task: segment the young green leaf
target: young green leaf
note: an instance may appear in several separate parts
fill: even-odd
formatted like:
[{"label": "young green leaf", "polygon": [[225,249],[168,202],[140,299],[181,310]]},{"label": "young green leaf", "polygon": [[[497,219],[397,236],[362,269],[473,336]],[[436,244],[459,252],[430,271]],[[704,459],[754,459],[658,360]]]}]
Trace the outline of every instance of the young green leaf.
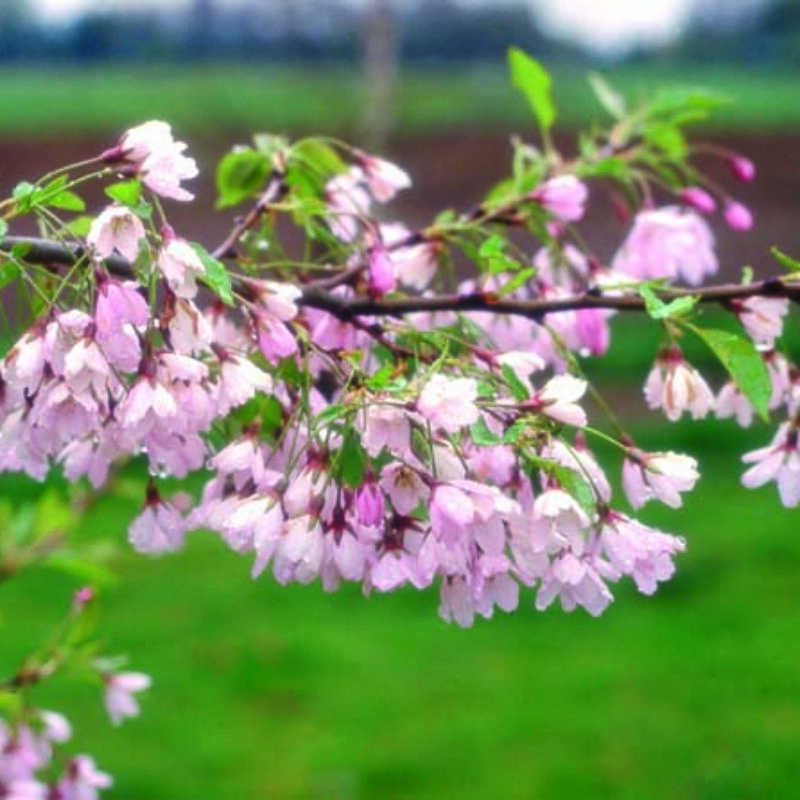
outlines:
[{"label": "young green leaf", "polygon": [[701,337],[725,367],[737,387],[750,402],[761,418],[768,421],[768,408],[772,390],[770,378],[762,357],[752,342],[748,339],[726,331],[714,329],[700,329],[692,326],[693,331]]},{"label": "young green leaf", "polygon": [[502,365],[501,370],[502,375],[514,399],[519,403],[530,398],[530,390],[520,379],[515,371],[509,365]]},{"label": "young green leaf", "polygon": [[7,260],[0,256],[0,288],[4,287],[19,277],[21,273],[19,265],[14,261],[9,259]]},{"label": "young green leaf", "polygon": [[359,437],[355,430],[350,427],[345,435],[340,455],[340,472],[343,482],[352,488],[358,488],[363,482],[364,473],[366,464],[366,455],[361,445]]},{"label": "young green leaf", "polygon": [[231,277],[225,265],[209,254],[201,244],[192,243],[192,247],[199,257],[205,268],[205,274],[201,279],[226,305],[233,306],[234,302]]},{"label": "young green leaf", "polygon": [[624,98],[610,86],[603,76],[598,73],[591,73],[589,76],[589,82],[596,97],[605,110],[615,119],[621,119],[626,115],[627,111]]},{"label": "young green leaf", "polygon": [[698,296],[688,296],[674,299],[668,304],[663,302],[654,292],[652,285],[644,283],[638,286],[638,292],[645,302],[647,312],[652,319],[659,320],[675,318],[684,316],[690,312],[698,302]]},{"label": "young green leaf", "polygon": [[503,443],[503,437],[492,432],[489,428],[484,418],[481,415],[476,423],[471,426],[470,431],[473,442],[478,445],[487,446],[495,445]]},{"label": "young green leaf", "polygon": [[521,91],[528,101],[544,134],[549,131],[556,119],[556,110],[551,95],[551,80],[550,76],[540,63],[519,48],[511,47],[508,52],[508,59],[513,84]]},{"label": "young green leaf", "polygon": [[772,247],[770,251],[776,261],[789,272],[793,273],[800,271],[800,262],[789,256],[776,247]]},{"label": "young green leaf", "polygon": [[257,193],[262,187],[270,171],[270,163],[263,152],[250,149],[242,149],[230,152],[222,158],[217,168],[216,181],[219,198],[216,205],[218,209],[229,207],[237,204]]},{"label": "young green leaf", "polygon": [[110,198],[123,205],[130,207],[136,207],[141,199],[141,181],[137,178],[120,182],[111,185],[105,188],[105,194]]}]

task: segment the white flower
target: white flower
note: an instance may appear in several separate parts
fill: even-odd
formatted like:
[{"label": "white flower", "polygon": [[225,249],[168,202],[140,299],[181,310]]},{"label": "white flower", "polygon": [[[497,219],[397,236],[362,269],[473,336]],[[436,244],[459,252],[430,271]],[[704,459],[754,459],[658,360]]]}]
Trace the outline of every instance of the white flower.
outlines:
[{"label": "white flower", "polygon": [[441,374],[436,374],[430,378],[421,391],[417,404],[417,411],[435,426],[453,434],[464,426],[472,424],[477,421],[479,414],[475,401],[477,397],[477,384],[472,378],[450,378]]},{"label": "white flower", "polygon": [[676,421],[687,409],[695,420],[707,415],[714,405],[714,396],[706,382],[696,370],[685,363],[679,350],[673,348],[658,358],[645,383],[644,392],[648,406],[652,409],[662,408],[669,421]]},{"label": "white flower", "polygon": [[137,256],[140,242],[145,238],[145,231],[141,220],[127,208],[118,204],[112,204],[107,207],[93,220],[86,240],[99,258],[104,259],[112,255],[115,250],[131,262],[135,260]]},{"label": "white flower", "polygon": [[125,718],[137,716],[139,712],[139,706],[133,694],[149,689],[152,682],[150,676],[143,673],[133,672],[125,672],[106,675],[105,704],[113,725],[120,724]]},{"label": "white flower", "polygon": [[717,271],[718,265],[714,249],[714,238],[707,223],[694,211],[671,206],[640,212],[636,217],[633,227],[621,248],[612,261],[612,269],[643,280],[664,278],[673,279],[681,277],[693,286],[699,285],[705,277]]},{"label": "white flower", "polygon": [[171,237],[163,249],[158,254],[158,267],[172,290],[178,297],[190,299],[196,295],[197,291],[196,278],[205,274],[205,268],[197,253],[186,240]]}]

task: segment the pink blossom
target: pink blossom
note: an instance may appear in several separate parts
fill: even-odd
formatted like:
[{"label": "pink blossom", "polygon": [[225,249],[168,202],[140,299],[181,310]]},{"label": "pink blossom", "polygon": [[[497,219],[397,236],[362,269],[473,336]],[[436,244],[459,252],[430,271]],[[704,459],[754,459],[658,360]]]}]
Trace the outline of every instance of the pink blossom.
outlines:
[{"label": "pink blossom", "polygon": [[625,493],[634,508],[640,508],[651,499],[656,499],[673,508],[679,508],[682,504],[681,493],[692,490],[699,477],[696,460],[688,456],[671,452],[655,453],[649,454],[636,449],[630,449],[623,465],[622,483]]},{"label": "pink blossom", "polygon": [[222,360],[217,399],[220,414],[225,414],[232,408],[237,407],[247,402],[258,392],[267,394],[273,391],[273,383],[271,377],[248,359],[228,354]]},{"label": "pink blossom", "polygon": [[726,221],[731,229],[739,231],[746,231],[751,229],[753,225],[753,219],[752,214],[748,208],[741,203],[734,201],[730,201],[725,205],[724,216]]},{"label": "pink blossom", "polygon": [[395,456],[404,456],[409,452],[411,431],[408,412],[404,409],[387,403],[370,405],[366,409],[365,415],[364,432],[362,442],[368,453],[375,458],[385,448]]},{"label": "pink blossom", "polygon": [[289,328],[278,319],[267,314],[257,313],[255,319],[259,348],[264,357],[272,364],[276,364],[282,359],[295,354],[298,350],[297,341]]},{"label": "pink blossom", "polygon": [[271,281],[253,281],[252,285],[257,289],[258,303],[265,313],[283,322],[288,322],[295,318],[298,312],[297,302],[302,296],[302,290],[297,286],[287,283],[282,283]]},{"label": "pink blossom", "polygon": [[[189,299],[176,297],[171,311],[166,320],[166,324],[169,335],[169,343],[176,352],[186,354],[208,350],[214,337],[211,324],[206,316]],[[162,317],[162,326],[165,321]]]},{"label": "pink blossom", "polygon": [[636,216],[633,227],[612,262],[612,269],[638,279],[647,280],[666,278],[671,280],[681,277],[693,286],[699,285],[705,277],[717,271],[718,266],[714,248],[714,238],[706,222],[693,211],[670,206],[641,212]]},{"label": "pink blossom", "polygon": [[86,755],[79,755],[71,760],[67,767],[67,775],[58,782],[56,789],[58,800],[98,800],[98,790],[109,788],[113,782],[111,776],[99,770],[91,757]]},{"label": "pink blossom", "polygon": [[408,515],[422,502],[427,502],[430,495],[430,490],[420,477],[416,470],[398,462],[393,462],[384,467],[381,473],[379,484],[389,497],[394,507],[399,514]]},{"label": "pink blossom", "polygon": [[394,263],[384,245],[378,242],[368,250],[369,282],[370,293],[379,297],[395,289],[396,283]]},{"label": "pink blossom", "polygon": [[775,339],[781,335],[783,327],[783,318],[789,311],[789,300],[785,298],[778,298],[755,296],[737,302],[732,300],[732,306],[745,329],[756,345],[769,348],[773,347]]},{"label": "pink blossom", "polygon": [[706,382],[697,371],[685,362],[680,351],[674,347],[659,356],[645,383],[644,392],[648,406],[652,409],[661,408],[670,421],[676,421],[685,411],[689,411],[695,420],[707,415],[714,405],[714,397]]},{"label": "pink blossom", "polygon": [[390,257],[395,266],[395,272],[400,282],[409,287],[421,291],[429,285],[437,271],[440,251],[440,246],[435,242],[423,242],[423,243],[407,247],[397,248],[390,253]]},{"label": "pink blossom", "polygon": [[355,512],[359,523],[367,527],[376,527],[383,524],[385,509],[384,494],[374,480],[365,482],[355,493]]},{"label": "pink blossom", "polygon": [[572,222],[581,219],[584,214],[588,191],[586,185],[573,175],[561,175],[550,179],[532,193],[531,198],[538,202],[548,211],[559,220],[566,222]]},{"label": "pink blossom", "polygon": [[115,203],[106,207],[100,215],[93,220],[86,240],[99,258],[104,259],[110,257],[115,250],[131,262],[135,261],[139,250],[140,242],[145,239],[145,231],[141,220],[129,209],[124,206]]},{"label": "pink blossom", "polygon": [[477,421],[479,413],[475,402],[477,398],[477,384],[472,378],[453,378],[437,373],[428,380],[420,393],[416,406],[418,412],[436,427],[440,428],[450,433],[454,433],[464,426],[470,425]]},{"label": "pink blossom", "polygon": [[142,293],[142,287],[135,281],[121,282],[104,277],[99,280],[95,316],[98,340],[107,340],[124,329],[124,326],[129,324],[139,327],[146,326],[150,316],[149,306]]},{"label": "pink blossom", "polygon": [[180,186],[181,181],[196,177],[198,173],[196,162],[183,154],[187,144],[173,140],[170,126],[163,121],[153,120],[128,130],[121,138],[118,146],[103,155],[110,163],[124,162],[130,164],[141,177],[146,186],[158,195],[182,201],[192,200],[194,196]]},{"label": "pink blossom", "polygon": [[704,214],[710,214],[714,212],[716,208],[716,203],[713,197],[705,190],[700,187],[692,186],[682,190],[680,194],[681,200],[687,205]]},{"label": "pink blossom", "polygon": [[323,562],[324,548],[322,531],[319,519],[308,515],[303,515],[285,521],[284,534],[278,544],[274,555],[273,568],[276,579],[282,584],[293,580],[303,584],[312,582],[319,574]]},{"label": "pink blossom", "polygon": [[129,527],[129,542],[138,553],[155,554],[182,549],[186,528],[186,522],[180,513],[169,503],[162,501],[157,491],[152,486],[148,488],[145,508]]},{"label": "pink blossom", "polygon": [[800,452],[798,452],[798,429],[787,422],[780,425],[773,440],[769,446],[755,450],[743,456],[743,462],[754,464],[742,476],[742,484],[748,488],[757,488],[772,480],[776,482],[782,504],[787,507],[796,507],[800,502]]},{"label": "pink blossom", "polygon": [[[157,120],[152,120],[128,130],[121,137],[116,155],[117,159],[121,158],[132,163],[141,163],[154,151],[170,146],[173,141],[170,124]],[[109,156],[115,151],[110,151]]]},{"label": "pink blossom", "polygon": [[197,253],[186,240],[168,236],[166,243],[159,253],[158,258],[158,267],[172,290],[178,297],[190,299],[196,295],[197,291],[196,278],[205,274],[205,268]]},{"label": "pink blossom", "polygon": [[370,196],[363,184],[365,177],[363,170],[357,167],[352,167],[348,171],[336,176],[330,180],[326,186],[326,194],[328,202],[329,222],[332,231],[341,241],[349,242],[355,239],[359,230],[360,220],[368,213],[370,205]]},{"label": "pink blossom", "polygon": [[587,387],[587,381],[566,374],[552,377],[543,388],[537,392],[531,400],[524,403],[524,407],[537,411],[557,421],[578,427],[584,427],[587,423],[587,418],[584,410],[576,403],[584,394]]},{"label": "pink blossom", "polygon": [[148,689],[152,682],[150,676],[137,672],[123,672],[105,675],[105,703],[107,711],[113,724],[118,725],[125,719],[129,717],[136,717],[139,713],[139,706],[134,696],[137,693]]},{"label": "pink blossom", "polygon": [[397,192],[411,187],[411,180],[408,174],[398,166],[384,159],[358,152],[357,156],[370,192],[377,202],[384,203],[393,199]]},{"label": "pink blossom", "polygon": [[634,580],[640,592],[649,595],[656,591],[658,582],[670,579],[675,571],[673,560],[674,555],[684,551],[686,546],[683,539],[669,535],[648,527],[617,512],[610,511],[604,516],[600,536],[600,541],[613,571],[608,577],[615,579],[624,575],[630,575]]},{"label": "pink blossom", "polygon": [[753,408],[749,400],[740,391],[733,381],[728,381],[721,389],[716,399],[714,410],[717,417],[721,419],[735,417],[738,424],[744,428],[749,427],[753,419]]}]

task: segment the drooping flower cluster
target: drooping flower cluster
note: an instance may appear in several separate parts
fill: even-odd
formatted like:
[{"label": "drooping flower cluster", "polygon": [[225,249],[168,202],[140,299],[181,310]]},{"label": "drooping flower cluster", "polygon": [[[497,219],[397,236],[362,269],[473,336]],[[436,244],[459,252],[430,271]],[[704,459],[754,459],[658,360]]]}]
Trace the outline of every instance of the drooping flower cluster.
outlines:
[{"label": "drooping flower cluster", "polygon": [[[240,260],[237,276],[204,249],[181,238],[168,224],[146,224],[146,193],[119,191],[90,225],[83,268],[92,288],[81,308],[54,303],[14,345],[0,364],[0,468],[43,478],[55,463],[71,481],[85,477],[100,488],[118,462],[142,457],[150,470],[141,511],[129,528],[129,541],[139,553],[178,551],[190,530],[215,530],[232,549],[251,556],[254,576],[269,570],[281,583],[320,580],[327,590],[355,580],[368,592],[439,585],[442,616],[463,625],[519,605],[520,586],[533,589],[538,609],[554,602],[599,614],[612,599],[610,585],[628,575],[645,594],[670,577],[684,540],[653,529],[612,507],[611,483],[585,443],[591,432],[577,357],[602,354],[610,347],[613,304],[574,303],[575,298],[616,298],[654,280],[699,283],[718,268],[710,230],[699,214],[713,211],[714,199],[698,187],[684,187],[678,205],[640,211],[616,255],[604,264],[572,233],[590,198],[584,169],[537,167],[538,183],[514,196],[493,198],[466,215],[416,231],[376,218],[374,208],[410,185],[410,177],[393,163],[353,150],[349,165],[334,151],[309,167],[309,153],[277,148],[262,154],[277,191],[260,187],[255,212],[241,219],[219,253]],[[752,416],[752,394],[733,382],[715,398],[704,378],[687,363],[675,339],[676,321],[661,309],[672,343],[661,350],[644,389],[647,403],[674,421],[684,413]],[[192,199],[180,184],[197,170],[165,123],[150,122],[128,131],[102,159],[158,197]],[[653,500],[677,508],[699,477],[694,458],[670,452],[649,454],[618,430],[624,494],[634,510]],[[775,297],[751,297],[729,306],[763,354],[780,405],[793,395],[787,370],[774,350],[788,302]],[[777,478],[784,499],[794,500],[794,428],[788,427],[748,473],[751,485]],[[287,207],[304,228],[307,253],[321,252],[320,261],[299,267],[286,252],[270,262],[275,215]],[[475,258],[480,274],[460,281],[452,305],[432,311],[412,306],[445,286],[447,264],[456,245]],[[136,673],[107,680],[108,706],[115,722],[137,711],[133,695],[148,682]],[[159,484],[161,477],[182,478],[201,469],[211,470],[198,505],[176,501]],[[535,236],[529,255],[496,235],[492,226],[526,222]],[[519,310],[498,314],[492,308],[501,299]],[[289,194],[291,202],[270,208],[269,198]],[[553,310],[526,313],[526,307],[548,302]]]},{"label": "drooping flower cluster", "polygon": [[93,759],[85,754],[63,758],[59,750],[72,736],[71,726],[64,716],[54,712],[30,710],[23,721],[10,726],[0,721],[0,796],[14,800],[97,800],[100,791],[113,785],[111,777],[98,769]]}]

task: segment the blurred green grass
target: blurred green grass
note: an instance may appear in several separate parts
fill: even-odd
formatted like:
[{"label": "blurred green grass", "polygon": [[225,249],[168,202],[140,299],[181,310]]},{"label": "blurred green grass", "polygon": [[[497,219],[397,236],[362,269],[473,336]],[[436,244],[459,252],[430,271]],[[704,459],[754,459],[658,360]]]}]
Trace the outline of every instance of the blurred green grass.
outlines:
[{"label": "blurred green grass", "polygon": [[[688,538],[688,552],[679,558],[677,576],[650,599],[620,585],[615,603],[600,620],[554,609],[539,615],[525,593],[520,611],[462,631],[437,619],[435,593],[403,592],[364,599],[355,588],[326,596],[318,586],[282,588],[267,577],[250,582],[248,562],[200,533],[180,555],[152,560],[128,555],[121,566],[125,583],[102,598],[105,651],[130,653],[130,667],[153,673],[156,684],[144,699],[144,715],[111,732],[95,691],[62,678],[36,691],[39,704],[64,710],[74,720],[79,744],[115,775],[119,800],[198,797],[307,799],[552,798],[794,798],[800,773],[799,669],[800,549],[795,512],[780,509],[774,487],[747,492],[738,487],[739,453],[768,439],[765,425],[738,437],[729,423],[655,424],[651,418],[636,428],[642,446],[688,450],[700,458],[705,480],[680,511],[647,508],[646,519]],[[36,571],[0,586],[3,619],[0,674],[5,674],[70,601],[75,581],[51,572]],[[108,496],[87,517],[84,536],[122,539],[136,503]],[[4,495],[33,493],[32,485],[4,477]]]},{"label": "blurred green grass", "polygon": [[[33,67],[0,69],[0,135],[22,134],[46,137],[114,132],[148,118],[167,117],[179,130],[194,133],[224,133],[256,130],[350,132],[357,126],[364,95],[362,77],[352,68],[329,66],[316,69],[262,64],[215,67],[170,65],[107,67],[91,70]],[[409,69],[402,74],[394,112],[398,133],[410,133],[467,126],[480,129],[505,129],[531,122],[524,102],[512,88],[502,65],[472,65],[445,69]],[[713,126],[723,130],[783,130],[800,128],[800,113],[796,73],[785,71],[756,71],[743,67],[693,69],[651,64],[610,69],[606,77],[626,95],[640,98],[665,85],[701,86],[730,97],[733,103],[714,115]],[[583,70],[554,68],[554,90],[563,125],[573,128],[603,117],[592,95]]]}]

